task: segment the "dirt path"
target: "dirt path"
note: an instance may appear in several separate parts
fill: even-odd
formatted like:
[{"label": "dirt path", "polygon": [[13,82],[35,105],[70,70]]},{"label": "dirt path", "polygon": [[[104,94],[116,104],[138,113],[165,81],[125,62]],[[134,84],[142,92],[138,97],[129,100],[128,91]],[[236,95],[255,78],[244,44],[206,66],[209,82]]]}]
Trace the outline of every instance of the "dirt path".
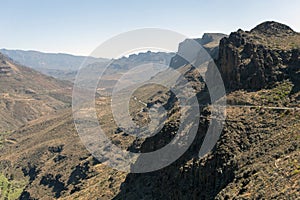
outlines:
[{"label": "dirt path", "polygon": [[[224,107],[231,107],[248,108],[262,108],[266,109],[283,110],[300,110],[300,107],[284,107],[268,106],[264,106],[248,105],[232,105],[228,104]],[[147,106],[147,103],[146,103],[141,100],[137,99],[137,97],[134,97],[133,99],[138,102],[146,106]],[[201,106],[208,106],[206,105],[198,105]]]}]

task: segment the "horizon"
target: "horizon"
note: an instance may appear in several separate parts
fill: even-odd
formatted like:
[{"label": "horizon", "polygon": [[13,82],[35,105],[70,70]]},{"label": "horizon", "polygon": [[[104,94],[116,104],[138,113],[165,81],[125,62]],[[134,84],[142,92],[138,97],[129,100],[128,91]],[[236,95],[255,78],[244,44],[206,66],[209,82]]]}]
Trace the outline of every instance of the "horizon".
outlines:
[{"label": "horizon", "polygon": [[[140,50],[129,52],[125,54],[120,55],[119,57],[113,58],[99,57],[95,57],[92,55],[77,55],[69,53],[59,52],[45,52],[37,50],[33,50],[29,49],[30,50],[18,49],[14,49],[0,48],[0,51],[4,50],[5,51],[15,51],[32,52],[44,54],[62,55],[65,55],[79,57],[87,57],[103,59],[118,59],[123,57],[127,57],[127,58],[132,55],[137,55],[141,53],[148,53],[146,52],[157,53],[161,52],[164,53],[176,53],[176,51],[158,51],[149,49],[145,50]],[[1,52],[0,52],[0,53],[4,54]]]},{"label": "horizon", "polygon": [[[300,6],[300,2],[295,1],[284,4],[278,0],[273,1],[271,5],[269,2],[245,2],[241,5],[239,1],[232,1],[231,3],[219,1],[209,2],[198,1],[192,0],[183,4],[178,1],[163,1],[142,2],[135,1],[127,2],[115,2],[94,1],[86,2],[72,1],[72,4],[67,1],[62,2],[57,0],[40,2],[35,0],[30,0],[25,2],[14,0],[3,3],[4,10],[0,21],[0,25],[5,28],[0,39],[0,48],[30,51],[37,51],[47,53],[56,53],[69,54],[79,56],[88,56],[99,45],[113,36],[132,30],[151,27],[171,30],[181,33],[189,38],[197,38],[202,37],[203,33],[223,33],[228,35],[233,32],[239,29],[248,30],[265,21],[274,21],[288,25],[294,30],[299,32],[300,26],[297,20],[300,15],[293,8]],[[102,58],[109,58],[109,53]],[[253,10],[257,14],[253,17]]]}]

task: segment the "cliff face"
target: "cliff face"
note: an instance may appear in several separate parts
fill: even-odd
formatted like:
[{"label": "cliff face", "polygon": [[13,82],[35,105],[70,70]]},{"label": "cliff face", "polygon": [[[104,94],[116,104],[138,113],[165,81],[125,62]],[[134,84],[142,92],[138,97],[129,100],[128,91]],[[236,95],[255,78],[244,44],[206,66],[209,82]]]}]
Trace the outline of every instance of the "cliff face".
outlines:
[{"label": "cliff face", "polygon": [[[213,59],[217,59],[218,57],[219,43],[222,38],[227,37],[227,35],[220,33],[204,33],[202,37],[203,38],[187,39],[179,44],[178,50],[178,54],[177,54],[171,59],[170,66],[171,67],[176,69],[183,66],[184,65],[188,64],[188,62],[180,56],[181,54],[193,56],[197,56],[192,52],[196,50],[194,49],[199,47],[194,47],[194,43],[195,41],[202,45],[206,51],[210,54]],[[196,57],[193,57],[189,60],[193,60],[197,58]]]},{"label": "cliff face", "polygon": [[255,90],[272,86],[276,83],[287,79],[299,81],[299,74],[295,76],[295,72],[299,71],[299,60],[300,52],[297,48],[300,43],[300,34],[293,31],[292,29],[285,25],[273,22],[265,22],[250,31],[239,30],[230,34],[229,38],[224,38],[220,41],[219,60],[219,66],[224,82],[228,89],[238,89]]}]

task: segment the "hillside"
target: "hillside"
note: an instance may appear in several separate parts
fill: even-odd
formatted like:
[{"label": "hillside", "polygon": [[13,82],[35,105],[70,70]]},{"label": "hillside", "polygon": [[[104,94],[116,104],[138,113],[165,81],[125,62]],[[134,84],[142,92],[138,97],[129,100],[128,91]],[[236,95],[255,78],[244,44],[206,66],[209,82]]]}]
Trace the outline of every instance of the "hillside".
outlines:
[{"label": "hillside", "polygon": [[[92,157],[82,144],[74,126],[70,105],[71,101],[70,96],[71,85],[67,82],[63,82],[41,74],[29,68],[18,65],[11,60],[2,55],[3,62],[8,66],[3,68],[5,72],[2,80],[1,89],[7,93],[11,97],[10,101],[20,101],[25,109],[24,113],[20,113],[22,111],[18,106],[8,111],[14,115],[11,119],[10,124],[17,126],[11,126],[8,132],[1,132],[0,159],[0,185],[1,197],[15,198],[21,194],[21,199],[38,199],[42,197],[54,198],[72,199],[79,196],[94,199],[100,195],[98,191],[102,191],[101,196],[105,199],[112,199],[119,191],[120,185],[124,180],[126,174],[109,168]],[[115,141],[123,140],[122,145],[126,148],[132,144],[132,138],[125,136],[112,134],[116,131],[117,127],[111,120],[110,103],[110,97],[101,97],[96,101],[99,117],[109,136]],[[122,58],[113,63],[112,69],[106,73],[114,72],[120,64],[133,66],[133,63],[142,63],[150,59],[157,62],[169,62],[165,60],[162,60],[160,54],[149,52]],[[23,121],[22,120],[26,117],[32,117]],[[47,107],[50,102],[53,107]],[[8,101],[5,97],[2,102]],[[58,101],[61,105],[55,105]],[[32,114],[33,110],[37,112]],[[20,116],[20,125],[18,125]]]},{"label": "hillside", "polygon": [[120,184],[125,178],[124,174],[111,169],[101,164],[91,156],[82,144],[74,126],[71,109],[64,109],[57,112],[55,115],[43,117],[30,122],[25,126],[4,137],[4,142],[0,149],[1,150],[0,161],[1,177],[5,177],[6,181],[10,184],[10,188],[6,189],[1,186],[5,182],[0,179],[0,188],[2,192],[1,199],[6,196],[21,195],[21,199],[61,198],[72,199],[78,195],[85,198],[97,199],[96,197],[102,196],[106,199],[111,199],[119,190]]},{"label": "hillside", "polygon": [[[290,93],[293,87],[292,83],[283,83],[272,89],[264,89],[258,92],[235,91],[227,95],[228,100],[227,117],[223,131],[219,140],[213,151],[201,159],[197,158],[209,121],[209,116],[203,120],[198,131],[197,138],[189,149],[181,158],[171,165],[163,169],[153,172],[142,174],[128,174],[120,192],[114,199],[254,199],[258,198],[295,199],[299,194],[299,150],[300,110],[292,109],[299,104],[299,92],[295,94]],[[160,137],[152,138],[140,145],[140,151],[145,152],[153,151],[167,142],[176,129],[176,124],[167,128],[160,133]],[[282,88],[287,94],[281,97]],[[261,107],[267,98],[269,103]],[[136,149],[136,143],[131,148]],[[283,103],[288,107],[282,107]]]},{"label": "hillside", "polygon": [[[29,68],[17,64],[12,60],[0,54],[0,123],[0,199],[18,199],[19,195],[21,199],[39,198],[48,196],[50,198],[65,196],[69,196],[79,190],[81,195],[88,195],[89,191],[99,187],[99,190],[107,190],[107,193],[103,192],[103,196],[110,198],[118,192],[119,184],[122,180],[122,172],[120,175],[120,180],[108,181],[107,177],[120,173],[99,164],[97,160],[93,159],[89,153],[81,143],[74,126],[71,109],[71,96],[72,84],[46,76]],[[102,186],[97,186],[98,180],[103,180],[106,184]],[[108,185],[115,184],[114,189],[109,190]],[[90,195],[96,195],[96,192]],[[90,187],[94,184],[94,188]],[[85,180],[90,178],[90,181]]]},{"label": "hillside", "polygon": [[46,114],[53,113],[62,108],[70,106],[71,98],[71,84],[67,82],[63,82],[44,75],[31,69],[17,64],[10,59],[0,54],[0,108],[0,131],[10,131],[28,122]]}]

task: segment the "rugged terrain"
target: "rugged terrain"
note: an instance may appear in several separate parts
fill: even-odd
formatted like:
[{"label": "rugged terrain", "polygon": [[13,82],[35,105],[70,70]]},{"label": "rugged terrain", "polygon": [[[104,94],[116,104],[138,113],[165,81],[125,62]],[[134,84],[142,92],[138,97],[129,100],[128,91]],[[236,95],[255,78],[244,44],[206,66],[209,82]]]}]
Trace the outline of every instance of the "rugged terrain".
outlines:
[{"label": "rugged terrain", "polygon": [[[93,158],[81,143],[73,123],[71,109],[67,106],[70,99],[58,98],[57,94],[47,102],[59,103],[53,113],[50,108],[40,117],[23,121],[16,118],[17,126],[12,126],[9,132],[1,133],[0,178],[0,198],[41,199],[211,199],[297,199],[300,195],[300,136],[300,112],[299,108],[300,98],[300,81],[299,34],[287,26],[276,22],[264,22],[250,31],[237,30],[226,37],[218,34],[214,37],[211,33],[202,38],[204,46],[213,57],[223,77],[227,92],[227,116],[221,136],[212,151],[200,159],[198,154],[209,123],[212,119],[210,107],[210,98],[204,82],[200,75],[192,66],[175,56],[170,65],[181,72],[192,83],[201,106],[201,117],[196,137],[189,149],[175,162],[169,166],[154,172],[139,174],[128,174],[111,169]],[[147,109],[156,104],[162,104],[168,111],[169,117],[161,131],[155,136],[145,139],[136,139],[121,129],[113,122],[110,107],[110,97],[98,95],[96,101],[98,117],[108,136],[121,148],[137,152],[149,152],[160,148],[169,142],[175,135],[179,125],[180,110],[173,94],[165,88],[149,85],[136,90],[130,102],[132,118],[141,126],[147,124],[148,118]],[[57,92],[61,88],[68,88],[68,84],[42,75],[27,68],[17,65],[13,61],[2,56],[2,67],[0,72],[1,90],[9,95],[21,95],[32,99],[36,93],[40,95],[34,107],[45,106],[40,99],[49,98],[49,91]],[[30,110],[32,103],[21,106]],[[185,47],[179,46],[179,51],[189,47],[187,42]],[[6,98],[1,96],[1,102],[5,102]],[[6,122],[0,127],[9,127]],[[162,74],[157,74],[156,78],[162,78]],[[17,109],[9,111],[16,114]],[[123,59],[138,59],[131,57]],[[62,94],[69,94],[66,90]],[[27,111],[23,116],[28,116]]]},{"label": "rugged terrain", "polygon": [[[213,151],[200,160],[198,154],[208,124],[209,118],[200,124],[198,136],[189,150],[177,161],[171,165],[158,171],[144,174],[129,174],[122,186],[122,191],[115,199],[230,199],[253,199],[257,198],[296,199],[299,194],[299,149],[300,111],[292,108],[296,105],[290,99],[299,98],[299,93],[289,95],[293,87],[291,83],[283,83],[272,89],[264,89],[258,92],[235,91],[228,95],[227,118],[225,122],[225,127],[219,140]],[[143,144],[141,150],[146,152],[158,148],[160,143],[166,144],[166,138],[170,138],[171,130],[176,129],[176,124],[169,127],[169,131],[162,133],[163,137],[153,139]],[[271,99],[265,106],[260,107],[267,97]],[[280,97],[282,90],[287,94]],[[281,107],[285,103],[287,107]]]},{"label": "rugged terrain", "polygon": [[295,87],[299,85],[300,78],[299,69],[299,54],[300,34],[285,25],[274,22],[267,22],[259,25],[250,31],[239,30],[231,34],[229,38],[222,39],[220,43],[219,62],[220,70],[223,76],[224,82],[228,88],[235,89],[244,89],[248,90],[257,89],[261,89],[267,87],[272,87],[274,83],[289,79],[295,83]]},{"label": "rugged terrain", "polygon": [[[120,184],[124,181],[126,174],[109,168],[92,157],[82,144],[74,126],[71,108],[71,83],[64,81],[59,81],[41,74],[27,67],[22,66],[1,54],[2,67],[1,80],[0,78],[2,92],[1,101],[5,107],[1,111],[3,118],[1,122],[0,149],[1,149],[0,162],[1,173],[0,178],[0,199],[15,199],[19,197],[23,199],[57,198],[72,199],[79,197],[94,199],[100,196],[104,199],[111,199],[119,192]],[[133,142],[133,138],[120,134],[115,134],[117,127],[112,120],[110,108],[110,97],[100,96],[96,102],[100,121],[108,135],[116,142],[121,141],[121,145],[126,149]],[[157,53],[147,53],[123,58],[112,64],[112,69],[120,68],[119,64],[133,65],[133,63],[147,62],[146,58],[165,63]],[[132,105],[133,108],[139,109],[138,105]],[[6,106],[11,102],[14,106]],[[111,69],[108,73],[115,73]],[[13,116],[9,117],[10,112]]]},{"label": "rugged terrain", "polygon": [[[268,199],[272,198],[279,199],[296,199],[300,196],[299,185],[299,172],[300,154],[299,149],[300,111],[298,106],[300,101],[299,82],[299,61],[297,45],[299,45],[299,33],[294,32],[290,27],[274,22],[264,22],[249,32],[240,30],[231,33],[229,37],[221,40],[219,49],[219,56],[215,60],[224,79],[227,91],[227,117],[223,131],[219,140],[212,152],[201,158],[197,156],[210,119],[207,115],[200,123],[197,137],[191,147],[181,158],[171,165],[163,169],[154,172],[143,174],[130,174],[126,177],[126,181],[122,184],[121,191],[114,199]],[[161,144],[165,144],[172,135],[172,129],[167,129],[167,131],[160,133],[160,137],[155,137],[145,141],[141,146],[140,151],[145,152],[156,149]],[[267,38],[272,38],[276,45],[272,45],[268,42],[261,42]],[[191,71],[185,75],[195,77]],[[176,124],[171,127],[176,130]],[[288,44],[296,44],[292,46]]]}]

